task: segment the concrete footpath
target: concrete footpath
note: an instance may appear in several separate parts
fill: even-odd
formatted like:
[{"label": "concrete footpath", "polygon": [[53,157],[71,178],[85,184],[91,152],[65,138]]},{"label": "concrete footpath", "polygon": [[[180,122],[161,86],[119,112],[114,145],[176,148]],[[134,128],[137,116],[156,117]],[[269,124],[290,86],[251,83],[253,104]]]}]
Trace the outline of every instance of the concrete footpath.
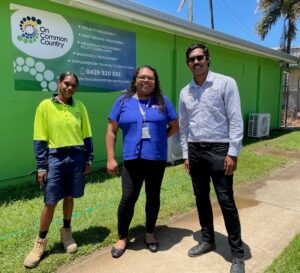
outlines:
[{"label": "concrete footpath", "polygon": [[[168,225],[158,226],[157,237],[160,243],[160,251],[156,253],[149,252],[145,247],[142,236],[130,242],[128,248],[122,257],[118,259],[113,259],[110,254],[110,247],[86,257],[76,260],[73,264],[60,268],[59,273],[154,273],[191,273],[195,272],[208,273],[226,273],[230,271],[231,261],[230,250],[227,241],[227,237],[222,216],[218,204],[214,203],[214,212],[216,239],[216,250],[200,257],[192,258],[187,256],[188,249],[195,245],[200,236],[197,213],[195,209],[188,213],[174,218]],[[242,236],[245,248],[246,273],[261,273],[279,255],[296,233],[300,232],[300,161],[296,160],[286,168],[276,171],[262,180],[256,181],[242,187],[235,191],[235,196],[241,220],[242,230]]]}]

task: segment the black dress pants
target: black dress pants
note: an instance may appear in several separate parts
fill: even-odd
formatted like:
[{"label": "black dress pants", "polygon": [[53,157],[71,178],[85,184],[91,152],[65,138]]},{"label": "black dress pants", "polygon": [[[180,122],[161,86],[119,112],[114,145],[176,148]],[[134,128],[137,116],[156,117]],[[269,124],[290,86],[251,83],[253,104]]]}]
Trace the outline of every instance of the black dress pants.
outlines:
[{"label": "black dress pants", "polygon": [[220,207],[223,215],[226,228],[228,235],[228,241],[231,248],[232,256],[240,258],[244,256],[244,251],[241,236],[241,229],[239,217],[233,195],[233,175],[227,176],[224,173],[224,160],[227,154],[229,145],[226,143],[209,143],[197,142],[197,143],[188,143],[188,152],[190,171],[198,213],[201,228],[202,240],[208,243],[214,243],[215,239],[214,235],[213,216],[212,208],[210,198],[210,180],[212,180]]},{"label": "black dress pants", "polygon": [[161,185],[164,173],[166,162],[161,160],[156,161],[154,160],[147,160],[139,158],[140,159],[129,160],[125,161],[122,170],[122,197],[118,209],[118,229],[119,239],[123,239],[127,238],[130,224],[134,214],[134,206],[139,196],[143,181],[145,181],[146,203],[145,207],[146,219],[146,233],[153,233],[155,228],[160,206],[160,195]]}]

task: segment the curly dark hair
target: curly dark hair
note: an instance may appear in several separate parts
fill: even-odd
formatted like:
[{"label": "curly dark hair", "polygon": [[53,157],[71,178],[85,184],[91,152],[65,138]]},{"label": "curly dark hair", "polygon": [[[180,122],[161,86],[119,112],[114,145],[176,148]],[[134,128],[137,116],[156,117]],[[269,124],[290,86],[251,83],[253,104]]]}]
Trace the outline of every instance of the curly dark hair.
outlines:
[{"label": "curly dark hair", "polygon": [[138,68],[137,68],[135,73],[133,77],[130,85],[124,95],[123,99],[125,99],[133,96],[136,92],[136,87],[135,85],[137,76],[139,73],[140,69],[145,68],[149,69],[154,73],[155,81],[155,85],[153,93],[153,97],[156,101],[158,105],[161,112],[164,112],[166,107],[165,101],[163,97],[162,91],[160,87],[160,83],[157,71],[152,66],[148,65],[143,65]]}]

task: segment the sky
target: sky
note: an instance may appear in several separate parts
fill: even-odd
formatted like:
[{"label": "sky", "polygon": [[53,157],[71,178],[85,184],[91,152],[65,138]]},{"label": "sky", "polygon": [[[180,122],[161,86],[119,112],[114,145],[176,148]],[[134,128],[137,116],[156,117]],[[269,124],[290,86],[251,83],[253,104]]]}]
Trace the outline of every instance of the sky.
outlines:
[{"label": "sky", "polygon": [[[255,33],[255,26],[262,14],[260,13],[256,13],[256,0],[213,0],[214,26],[215,30],[264,46],[272,48],[278,48],[280,43],[280,39],[283,27],[283,21],[281,20],[276,23],[269,32],[265,39],[266,40],[261,40],[259,36]],[[186,0],[185,5],[179,14],[177,10],[182,0],[131,0],[131,1],[180,18],[188,20],[188,4],[189,0]],[[193,18],[194,23],[210,28],[210,17],[209,0],[194,0],[193,3]],[[298,33],[296,39],[292,42],[292,46],[300,46],[300,21],[297,25]]]}]

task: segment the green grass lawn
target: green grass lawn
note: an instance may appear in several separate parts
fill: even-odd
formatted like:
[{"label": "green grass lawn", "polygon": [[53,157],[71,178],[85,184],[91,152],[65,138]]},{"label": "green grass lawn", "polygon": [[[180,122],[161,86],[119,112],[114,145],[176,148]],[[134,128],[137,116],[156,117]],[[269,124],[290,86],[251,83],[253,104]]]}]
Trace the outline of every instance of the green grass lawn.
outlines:
[{"label": "green grass lawn", "polygon": [[[30,270],[30,272],[51,272],[77,258],[109,245],[117,239],[116,223],[117,219],[117,208],[121,193],[121,185],[120,178],[111,178],[102,171],[87,177],[85,196],[75,201],[75,207],[72,223],[74,236],[79,246],[78,252],[73,255],[65,254],[59,239],[59,230],[62,225],[62,213],[61,204],[58,205],[48,236],[49,241],[45,257],[37,268]],[[25,272],[23,265],[24,258],[31,249],[39,228],[39,219],[43,203],[43,197],[37,186],[33,183],[24,186],[1,190],[0,201],[0,272],[10,273]],[[281,154],[288,150],[300,152],[300,132],[273,132],[268,140],[259,141],[255,139],[245,139],[245,145],[242,149],[235,178],[235,186],[239,186],[250,181],[266,175],[271,171],[288,163],[289,159]],[[165,223],[174,215],[189,211],[195,204],[190,178],[185,172],[182,164],[167,168],[162,186],[161,201],[161,208],[158,223]],[[131,236],[135,236],[144,232],[144,213],[145,195],[143,189],[136,205],[135,213],[130,232]],[[295,244],[291,246],[292,250],[297,247],[299,253],[299,235],[295,240]],[[271,269],[266,272],[296,272],[294,271],[275,271],[278,269]],[[281,258],[275,261],[274,268],[278,268],[276,264],[281,262]],[[269,150],[278,151],[275,155],[268,152]],[[299,262],[297,268],[300,273]]]},{"label": "green grass lawn", "polygon": [[279,257],[268,267],[264,273],[299,273],[300,271],[300,234],[299,234],[295,236],[295,237],[292,241]]}]

